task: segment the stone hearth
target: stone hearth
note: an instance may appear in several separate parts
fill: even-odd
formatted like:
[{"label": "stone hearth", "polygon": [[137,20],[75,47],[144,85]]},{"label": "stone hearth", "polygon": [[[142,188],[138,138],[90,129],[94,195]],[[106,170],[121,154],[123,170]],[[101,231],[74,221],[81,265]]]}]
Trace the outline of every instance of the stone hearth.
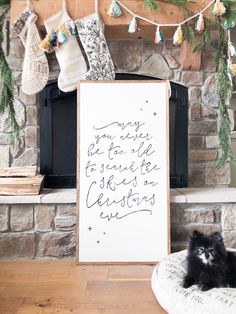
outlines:
[{"label": "stone hearth", "polygon": [[[59,190],[44,190],[42,194],[38,196],[27,196],[23,197],[13,196],[5,197],[0,195],[0,230],[0,259],[29,258],[69,258],[75,256],[76,238],[76,189],[61,189]],[[226,246],[232,248],[236,247],[236,188],[203,188],[172,189],[170,198],[171,204],[170,208],[171,228],[171,248],[173,252],[185,249],[187,244],[186,240],[192,231],[196,229],[206,232],[218,231],[222,232]]]}]

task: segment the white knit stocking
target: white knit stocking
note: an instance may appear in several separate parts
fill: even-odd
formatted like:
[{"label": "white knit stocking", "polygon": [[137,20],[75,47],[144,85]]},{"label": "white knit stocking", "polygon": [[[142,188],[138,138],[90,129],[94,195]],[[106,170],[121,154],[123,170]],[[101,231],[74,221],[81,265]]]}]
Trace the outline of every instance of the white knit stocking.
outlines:
[{"label": "white knit stocking", "polygon": [[19,29],[18,35],[21,39],[25,47],[25,54],[23,63],[22,80],[22,90],[25,94],[32,95],[37,93],[43,89],[47,83],[49,75],[49,68],[47,59],[44,52],[38,48],[41,40],[38,30],[35,23],[37,19],[37,15],[31,11],[25,22],[23,28]]}]

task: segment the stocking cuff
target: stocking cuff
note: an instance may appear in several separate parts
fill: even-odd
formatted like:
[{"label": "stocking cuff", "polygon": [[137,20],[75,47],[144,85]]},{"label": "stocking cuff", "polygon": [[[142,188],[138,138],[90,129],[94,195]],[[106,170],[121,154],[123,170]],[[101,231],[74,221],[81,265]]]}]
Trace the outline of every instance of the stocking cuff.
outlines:
[{"label": "stocking cuff", "polygon": [[13,24],[12,27],[13,31],[17,33],[18,34],[20,34],[26,23],[26,22],[31,14],[34,13],[33,11],[28,8],[27,9],[26,8]]},{"label": "stocking cuff", "polygon": [[41,42],[40,47],[43,51],[50,53],[54,51],[54,49],[57,49],[61,47],[61,45],[67,42],[68,38],[72,36],[77,36],[78,34],[77,29],[73,20],[70,19],[61,25],[57,31],[52,31],[51,33],[46,35],[45,39]]}]

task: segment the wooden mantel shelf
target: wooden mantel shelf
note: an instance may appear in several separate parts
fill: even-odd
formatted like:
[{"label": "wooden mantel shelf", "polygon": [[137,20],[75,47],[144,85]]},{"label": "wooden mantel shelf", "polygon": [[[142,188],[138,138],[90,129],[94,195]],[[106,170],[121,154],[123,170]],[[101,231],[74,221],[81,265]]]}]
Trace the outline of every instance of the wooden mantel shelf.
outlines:
[{"label": "wooden mantel shelf", "polygon": [[[123,15],[117,18],[113,18],[107,15],[107,12],[111,2],[111,0],[99,0],[99,13],[105,24],[105,34],[107,39],[154,39],[155,31],[156,27],[144,21],[139,20],[140,31],[134,34],[128,34],[128,25],[131,19],[131,15],[126,11],[122,9]],[[121,0],[121,2],[129,8],[133,12],[139,15],[157,23],[178,23],[184,20],[183,12],[177,7],[167,3],[163,0],[159,1],[160,10],[156,11],[151,10],[145,7],[143,0]],[[38,16],[37,24],[40,29],[44,29],[44,21],[58,12],[62,9],[62,0],[31,0],[31,7],[34,9]],[[67,0],[67,11],[73,20],[79,19],[94,13],[94,0]],[[182,46],[181,57],[181,65],[183,70],[199,70],[201,66],[201,53],[191,53],[191,49],[187,43]],[[11,23],[13,23],[25,8],[26,4],[26,0],[11,0]],[[209,0],[203,0],[190,3],[187,7],[194,12],[200,12],[209,2]],[[176,28],[172,27],[168,28],[166,27],[162,29],[165,38],[172,38],[173,35]],[[205,15],[212,18],[212,6],[206,11]]]},{"label": "wooden mantel shelf", "polygon": [[[140,31],[136,34],[129,34],[127,31],[127,26],[132,18],[129,13],[122,9],[123,14],[118,18],[113,18],[107,15],[107,12],[111,2],[111,0],[99,0],[99,12],[106,26],[106,36],[109,38],[133,38],[137,37],[146,38],[154,38],[155,26],[151,25],[144,21],[140,21]],[[168,4],[163,0],[159,2],[160,6],[160,10],[156,11],[151,10],[145,7],[143,0],[121,0],[122,3],[135,13],[155,22],[162,23],[178,23],[184,20],[182,12],[178,7]],[[38,19],[37,23],[40,28],[43,28],[43,22],[51,16],[58,12],[62,9],[62,0],[31,0],[31,6],[38,15]],[[75,20],[89,15],[94,12],[94,0],[67,0],[67,9],[70,16]],[[11,0],[11,22],[15,21],[24,9],[26,5],[26,0]],[[198,12],[208,4],[210,0],[202,0],[189,4],[188,8],[194,12]],[[165,37],[173,35],[175,28],[165,28],[163,29]],[[208,17],[211,15],[212,7],[206,12]]]}]

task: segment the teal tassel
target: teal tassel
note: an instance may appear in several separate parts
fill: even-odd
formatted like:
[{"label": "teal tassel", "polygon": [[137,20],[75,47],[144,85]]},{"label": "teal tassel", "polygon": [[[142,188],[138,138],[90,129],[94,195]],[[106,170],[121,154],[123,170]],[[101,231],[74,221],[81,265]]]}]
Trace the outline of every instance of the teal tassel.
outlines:
[{"label": "teal tassel", "polygon": [[155,33],[155,36],[154,43],[158,44],[159,43],[163,41],[163,34],[160,30],[160,28],[158,25]]},{"label": "teal tassel", "polygon": [[224,29],[226,30],[231,29],[235,27],[235,22],[231,20],[232,21],[229,21],[225,20],[224,25]]},{"label": "teal tassel", "polygon": [[68,29],[70,31],[71,35],[76,35],[76,36],[78,35],[77,30],[75,26],[74,21],[70,19],[71,20],[66,21],[65,24],[66,29]]},{"label": "teal tassel", "polygon": [[121,16],[122,12],[116,0],[112,0],[112,2],[107,13],[109,16],[113,17],[117,17]]},{"label": "teal tassel", "polygon": [[130,23],[129,22],[128,32],[131,33],[135,33],[139,31],[140,30],[138,26],[138,21],[137,17],[133,17]]},{"label": "teal tassel", "polygon": [[58,38],[57,38],[59,43],[61,44],[62,43],[66,42],[68,38],[66,34],[62,32],[58,32]]}]

